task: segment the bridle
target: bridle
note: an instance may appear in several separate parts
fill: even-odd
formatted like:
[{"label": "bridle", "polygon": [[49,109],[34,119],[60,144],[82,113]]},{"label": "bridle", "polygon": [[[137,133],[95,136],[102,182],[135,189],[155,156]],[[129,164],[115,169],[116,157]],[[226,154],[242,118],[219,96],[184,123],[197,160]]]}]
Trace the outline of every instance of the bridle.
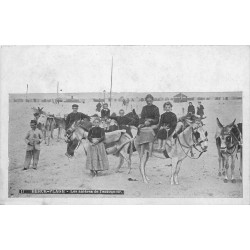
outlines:
[{"label": "bridle", "polygon": [[[200,125],[194,129],[192,126],[191,138],[193,143],[192,145],[188,143],[184,135],[183,134],[183,138],[184,140],[186,145],[182,144],[180,141],[179,135],[178,137],[177,135],[177,139],[182,149],[186,156],[187,156],[192,159],[196,159],[200,158],[201,155],[206,151],[201,145],[203,142],[208,141],[207,137],[207,135],[205,139],[199,141],[194,135],[194,134],[199,127],[202,127],[202,125]],[[198,157],[190,157],[185,151],[183,147],[190,149],[193,147],[195,149],[199,152],[199,153]],[[200,151],[197,147],[198,145],[201,149]]]},{"label": "bridle", "polygon": [[[233,145],[229,147],[228,146],[227,144],[226,146],[226,150],[227,151],[223,152],[220,150],[220,151],[222,155],[225,154],[231,155],[234,154],[235,151],[237,147],[237,145],[241,144],[240,143],[239,141],[234,134],[231,131],[227,134],[225,134],[227,138],[229,135],[231,140],[234,138],[237,143],[233,142],[233,141],[231,142]],[[223,148],[219,147],[221,148],[220,149],[225,149]],[[232,153],[231,151],[232,149]]]}]

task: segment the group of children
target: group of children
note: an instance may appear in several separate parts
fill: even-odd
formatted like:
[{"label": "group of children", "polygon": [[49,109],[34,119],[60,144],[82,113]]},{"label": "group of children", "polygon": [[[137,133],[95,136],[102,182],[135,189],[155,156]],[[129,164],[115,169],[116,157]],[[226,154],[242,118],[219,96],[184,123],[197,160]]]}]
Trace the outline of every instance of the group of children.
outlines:
[{"label": "group of children", "polygon": [[[100,127],[101,118],[96,117],[93,122],[93,127],[89,130],[88,135],[88,140],[89,142],[87,152],[86,168],[91,171],[92,176],[96,176],[98,173],[98,171],[108,170],[109,166],[108,157],[107,158],[105,147],[103,142],[105,138],[105,133],[104,129]],[[27,144],[25,160],[24,166],[24,170],[28,169],[31,163],[33,157],[33,168],[37,170],[37,165],[39,160],[40,150],[40,145],[43,140],[43,136],[41,131],[37,127],[36,120],[31,120],[30,124],[31,130],[26,134],[25,140]],[[163,108],[165,112],[161,115],[159,124],[158,125],[158,132],[156,136],[158,140],[158,150],[164,150],[166,146],[166,142],[170,135],[173,134],[177,124],[177,119],[176,115],[172,111],[172,103],[168,101],[169,102],[164,103]],[[101,113],[103,118],[110,117],[110,111],[106,103]],[[172,140],[169,141],[172,143]]]}]

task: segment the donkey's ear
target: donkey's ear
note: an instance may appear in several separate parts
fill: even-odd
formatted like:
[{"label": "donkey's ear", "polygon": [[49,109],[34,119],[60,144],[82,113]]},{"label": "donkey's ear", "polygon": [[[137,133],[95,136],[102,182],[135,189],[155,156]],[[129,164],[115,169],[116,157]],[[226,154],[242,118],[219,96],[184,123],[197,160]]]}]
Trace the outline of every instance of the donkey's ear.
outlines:
[{"label": "donkey's ear", "polygon": [[236,119],[234,119],[234,121],[227,126],[229,127],[233,127],[235,123]]},{"label": "donkey's ear", "polygon": [[221,128],[223,128],[223,126],[219,120],[220,119],[216,118],[218,127]]}]

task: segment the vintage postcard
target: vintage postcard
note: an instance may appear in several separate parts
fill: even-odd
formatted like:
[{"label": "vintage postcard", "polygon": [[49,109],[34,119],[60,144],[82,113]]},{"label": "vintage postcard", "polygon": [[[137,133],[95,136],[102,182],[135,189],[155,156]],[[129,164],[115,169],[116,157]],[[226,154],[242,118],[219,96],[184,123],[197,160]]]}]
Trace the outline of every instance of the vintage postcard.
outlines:
[{"label": "vintage postcard", "polygon": [[249,105],[250,51],[249,46],[3,46],[0,51],[1,111],[1,156],[0,179],[0,204],[249,204]]}]

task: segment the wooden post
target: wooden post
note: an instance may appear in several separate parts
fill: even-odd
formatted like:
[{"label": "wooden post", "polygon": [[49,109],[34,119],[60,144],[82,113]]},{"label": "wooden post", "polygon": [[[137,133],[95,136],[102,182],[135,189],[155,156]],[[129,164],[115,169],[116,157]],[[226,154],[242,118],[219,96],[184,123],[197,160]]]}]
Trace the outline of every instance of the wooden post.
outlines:
[{"label": "wooden post", "polygon": [[58,91],[59,93],[59,82],[57,82],[57,100],[59,96]]},{"label": "wooden post", "polygon": [[110,106],[111,108],[111,104],[112,100],[111,101],[112,97],[112,81],[113,67],[113,56],[112,58],[111,71],[111,81],[110,94]]},{"label": "wooden post", "polygon": [[106,91],[105,90],[103,91],[104,95],[104,102],[105,104],[106,95],[105,97]]}]

